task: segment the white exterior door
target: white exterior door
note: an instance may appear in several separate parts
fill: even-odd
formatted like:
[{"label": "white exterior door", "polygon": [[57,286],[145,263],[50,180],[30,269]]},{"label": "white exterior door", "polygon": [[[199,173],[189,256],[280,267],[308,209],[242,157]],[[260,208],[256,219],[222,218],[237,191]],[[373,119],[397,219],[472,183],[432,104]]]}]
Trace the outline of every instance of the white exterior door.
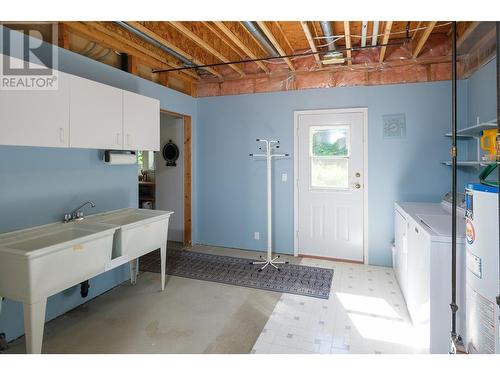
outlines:
[{"label": "white exterior door", "polygon": [[296,220],[298,254],[332,258],[362,262],[364,258],[364,192],[364,131],[366,112],[361,109],[357,111],[352,110],[312,111],[308,113],[300,112],[296,118],[296,140],[297,196],[298,209]]}]

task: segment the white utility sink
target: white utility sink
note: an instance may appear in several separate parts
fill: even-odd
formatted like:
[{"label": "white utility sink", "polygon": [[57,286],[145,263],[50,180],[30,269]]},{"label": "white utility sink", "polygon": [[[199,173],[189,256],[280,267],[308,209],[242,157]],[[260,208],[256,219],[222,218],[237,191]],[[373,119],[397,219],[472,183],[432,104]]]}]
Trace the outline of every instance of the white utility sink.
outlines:
[{"label": "white utility sink", "polygon": [[118,227],[114,225],[95,223],[72,222],[70,223],[56,223],[23,230],[16,231],[0,235],[0,296],[22,302],[24,306],[26,341],[28,353],[40,353],[41,347],[46,301],[48,297],[104,272],[106,263],[111,260],[113,236]]},{"label": "white utility sink", "polygon": [[0,295],[24,302],[30,302],[56,293],[99,274],[103,272],[105,263],[111,259],[111,253],[113,236],[118,226],[108,224],[75,222],[69,223],[57,223],[8,233],[0,236]]},{"label": "white utility sink", "polygon": [[168,211],[128,208],[90,216],[86,220],[90,223],[101,223],[121,226],[115,233],[113,245],[113,259],[117,259],[122,258],[122,262],[131,261],[131,282],[135,283],[138,270],[138,258],[143,255],[160,248],[162,275],[162,291],[165,286],[166,247],[169,221],[170,216],[174,212]]},{"label": "white utility sink", "polygon": [[96,276],[108,270],[130,261],[132,284],[136,281],[138,269],[138,257],[159,248],[161,255],[161,286],[163,291],[165,284],[166,258],[166,248],[169,218],[172,212],[126,208],[101,214],[94,215],[79,221],[73,221],[66,223],[55,223],[7,233],[0,235],[0,312],[2,296],[23,303],[27,353],[41,353],[46,304],[48,297]]}]

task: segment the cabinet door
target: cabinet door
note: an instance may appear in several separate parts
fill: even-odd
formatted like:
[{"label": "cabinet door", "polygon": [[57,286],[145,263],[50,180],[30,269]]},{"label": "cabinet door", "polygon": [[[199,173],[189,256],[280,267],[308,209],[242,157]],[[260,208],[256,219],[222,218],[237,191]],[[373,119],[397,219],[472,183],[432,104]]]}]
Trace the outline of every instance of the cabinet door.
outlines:
[{"label": "cabinet door", "polygon": [[140,150],[159,151],[160,145],[160,114],[159,101],[151,98],[126,91],[123,91],[123,117],[124,139],[124,148],[131,150]]},{"label": "cabinet door", "polygon": [[123,149],[122,115],[122,90],[106,85],[78,77],[73,76],[71,80],[70,109],[70,147],[101,149]]},{"label": "cabinet door", "polygon": [[406,300],[407,278],[407,222],[405,218],[397,211],[395,211],[395,245],[396,255],[395,259],[396,263],[394,266],[395,272],[396,277],[403,295]]},{"label": "cabinet door", "polygon": [[429,323],[430,313],[430,264],[429,260],[431,243],[421,227],[412,220],[409,221],[408,236],[408,254],[407,262],[408,266],[407,295],[407,306],[414,325],[424,325]]},{"label": "cabinet door", "polygon": [[10,90],[0,90],[0,145],[6,145],[36,146],[43,147],[68,147],[69,143],[69,77],[66,73],[58,72],[58,89],[41,91],[31,90],[16,91]]}]

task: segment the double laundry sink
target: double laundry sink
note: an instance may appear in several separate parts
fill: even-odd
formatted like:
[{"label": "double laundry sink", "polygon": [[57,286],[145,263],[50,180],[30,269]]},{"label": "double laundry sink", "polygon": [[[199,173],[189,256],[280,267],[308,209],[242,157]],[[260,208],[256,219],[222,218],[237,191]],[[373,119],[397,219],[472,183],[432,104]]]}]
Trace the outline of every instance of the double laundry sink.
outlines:
[{"label": "double laundry sink", "polygon": [[159,248],[161,249],[162,291],[165,286],[166,248],[169,218],[172,212],[166,211],[127,208],[90,216],[82,220],[65,223],[55,223],[3,234],[0,235],[0,305],[2,297],[22,302],[24,306],[24,315],[27,353],[41,353],[46,301],[48,297],[127,262],[131,263],[131,282],[135,283],[138,267],[138,258],[143,255]]}]

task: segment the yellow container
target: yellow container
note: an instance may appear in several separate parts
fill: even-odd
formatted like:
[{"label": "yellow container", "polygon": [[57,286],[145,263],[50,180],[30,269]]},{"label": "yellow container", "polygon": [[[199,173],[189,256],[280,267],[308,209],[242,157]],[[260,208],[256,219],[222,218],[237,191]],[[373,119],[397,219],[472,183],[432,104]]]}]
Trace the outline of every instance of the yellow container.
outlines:
[{"label": "yellow container", "polygon": [[481,144],[481,148],[488,153],[488,160],[492,160],[496,159],[497,152],[496,143],[497,130],[495,129],[488,129],[482,131],[482,135],[480,139]]}]

